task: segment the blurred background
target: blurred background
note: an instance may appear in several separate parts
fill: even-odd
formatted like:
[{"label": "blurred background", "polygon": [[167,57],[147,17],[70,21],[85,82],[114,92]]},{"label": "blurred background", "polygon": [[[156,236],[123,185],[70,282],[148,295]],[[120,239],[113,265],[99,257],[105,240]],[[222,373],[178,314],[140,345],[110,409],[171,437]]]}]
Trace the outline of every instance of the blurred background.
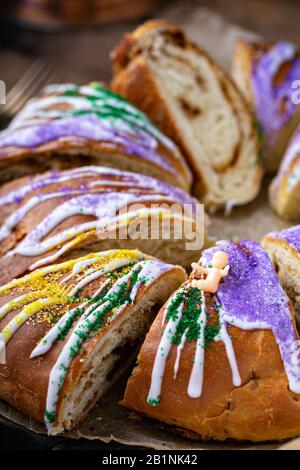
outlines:
[{"label": "blurred background", "polygon": [[70,81],[83,83],[93,80],[109,81],[111,74],[111,63],[109,57],[110,52],[126,31],[130,31],[143,20],[153,17],[166,17],[185,27],[193,23],[193,39],[198,40],[197,32],[201,41],[201,21],[197,24],[197,15],[207,9],[229,21],[240,25],[270,39],[282,38],[300,43],[299,27],[300,9],[300,0],[179,0],[175,1],[143,0],[0,0],[0,79],[5,81],[8,89],[19,79],[35,58],[40,57],[56,74],[58,80]]}]

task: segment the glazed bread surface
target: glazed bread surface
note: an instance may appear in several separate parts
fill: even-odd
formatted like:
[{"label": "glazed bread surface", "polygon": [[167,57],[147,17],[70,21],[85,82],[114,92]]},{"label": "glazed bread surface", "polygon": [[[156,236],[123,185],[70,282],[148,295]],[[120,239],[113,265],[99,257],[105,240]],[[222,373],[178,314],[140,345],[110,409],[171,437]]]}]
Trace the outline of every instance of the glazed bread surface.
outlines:
[{"label": "glazed bread surface", "polygon": [[112,250],[97,253],[39,270],[27,276],[10,282],[0,288],[1,315],[0,326],[0,398],[37,420],[44,421],[50,434],[54,434],[71,429],[83,419],[99,398],[103,396],[126,370],[134,357],[136,348],[144,336],[159,307],[186,277],[183,268],[159,261],[143,254],[137,250]]},{"label": "glazed bread surface", "polygon": [[300,55],[295,45],[285,41],[279,41],[275,43],[271,43],[264,41],[249,42],[241,38],[236,44],[233,58],[232,73],[235,82],[250,104],[257,117],[262,141],[263,162],[266,169],[272,172],[277,170],[292,135],[300,121],[300,106],[293,101],[294,81],[298,80],[300,75]]},{"label": "glazed bread surface", "polygon": [[236,244],[228,242],[202,252],[201,266],[211,267],[212,255],[219,249],[228,254],[230,270],[228,274],[220,284],[216,294],[209,294],[191,286],[196,272],[171,297],[157,316],[148,334],[138,357],[138,364],[128,382],[123,404],[127,407],[169,424],[184,434],[195,438],[221,440],[232,439],[239,440],[262,441],[286,439],[300,434],[300,364],[299,337],[295,326],[293,309],[286,294],[280,284],[266,252],[257,243],[250,241],[241,241]]},{"label": "glazed bread surface", "polygon": [[290,142],[281,162],[277,175],[273,180],[270,186],[269,191],[270,204],[278,215],[282,218],[293,221],[300,220],[300,125],[299,125]]},{"label": "glazed bread surface", "polygon": [[49,85],[35,98],[29,101],[24,108],[14,119],[7,129],[0,133],[0,182],[5,182],[18,177],[50,169],[57,170],[93,164],[107,166],[146,174],[167,182],[186,190],[190,188],[191,176],[183,158],[175,144],[155,127],[144,114],[123,99],[97,82],[84,86],[69,84]]},{"label": "glazed bread surface", "polygon": [[150,254],[169,262],[177,262],[187,267],[193,261],[206,241],[204,212],[198,202],[188,194],[179,189],[147,176],[99,166],[89,166],[57,172],[50,172],[35,176],[25,177],[3,185],[0,189],[0,285],[31,270],[51,263],[84,255],[94,251],[116,248],[139,248]]},{"label": "glazed bread surface", "polygon": [[205,52],[190,41],[179,28],[162,20],[153,20],[146,23],[124,38],[114,51],[114,77],[111,85],[113,89],[145,112],[156,125],[179,145],[187,159],[194,177],[194,192],[209,206],[213,207],[242,204],[254,199],[259,190],[262,172],[258,160],[259,151],[254,119],[248,106],[231,80]]}]

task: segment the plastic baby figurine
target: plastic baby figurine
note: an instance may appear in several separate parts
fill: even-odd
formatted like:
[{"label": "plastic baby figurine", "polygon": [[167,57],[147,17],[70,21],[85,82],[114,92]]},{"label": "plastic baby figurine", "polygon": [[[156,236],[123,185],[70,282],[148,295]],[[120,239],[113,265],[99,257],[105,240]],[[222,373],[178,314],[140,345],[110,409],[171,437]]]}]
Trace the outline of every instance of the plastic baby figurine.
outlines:
[{"label": "plastic baby figurine", "polygon": [[211,261],[212,267],[204,267],[197,263],[192,263],[192,267],[195,275],[200,274],[201,276],[206,275],[206,279],[193,279],[192,286],[209,293],[216,293],[218,289],[221,279],[227,276],[229,270],[228,259],[228,255],[222,251],[218,251],[214,253]]}]

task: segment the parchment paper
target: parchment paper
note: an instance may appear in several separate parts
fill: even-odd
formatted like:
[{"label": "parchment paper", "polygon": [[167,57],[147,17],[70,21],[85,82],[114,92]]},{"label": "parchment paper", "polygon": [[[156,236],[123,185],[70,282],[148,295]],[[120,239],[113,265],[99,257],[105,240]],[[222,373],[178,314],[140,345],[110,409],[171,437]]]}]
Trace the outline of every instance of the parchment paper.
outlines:
[{"label": "parchment paper", "polygon": [[[248,443],[225,443],[204,442],[186,439],[169,431],[168,427],[148,418],[142,418],[119,405],[118,402],[122,397],[126,381],[125,380],[102,400],[101,404],[97,405],[87,418],[77,429],[70,433],[65,433],[63,437],[69,437],[75,439],[84,438],[92,440],[97,439],[107,443],[113,440],[123,444],[146,447],[159,450],[232,449],[259,450],[272,449],[300,449],[300,439],[295,439],[285,443],[252,444]],[[225,21],[205,8],[200,8],[189,13],[173,9],[163,11],[160,16],[170,19],[183,27],[191,37],[209,52],[224,68],[229,69],[230,59],[235,41],[239,37],[253,38],[258,36],[253,33],[242,29]],[[259,241],[267,231],[284,229],[288,225],[272,213],[268,203],[267,192],[268,181],[263,185],[264,189],[257,200],[247,206],[234,209],[231,215],[218,214],[210,216],[209,234],[219,239],[250,238]],[[34,432],[45,434],[44,426],[0,400],[0,414],[20,425]]]},{"label": "parchment paper", "polygon": [[[97,439],[109,444],[113,440],[123,444],[134,446],[140,446],[160,450],[192,450],[231,449],[250,450],[262,448],[262,445],[228,443],[224,444],[222,443],[204,442],[184,438],[173,431],[168,430],[168,426],[151,419],[137,415],[137,414],[126,409],[117,403],[122,397],[126,381],[124,381],[105,397],[100,404],[96,406],[82,424],[75,431],[68,433],[64,433],[63,436],[75,439],[84,438],[91,440]],[[28,429],[36,433],[45,434],[45,430],[44,426],[5,403],[0,400],[0,412],[3,416]],[[276,449],[279,443],[263,445],[264,449]]]}]

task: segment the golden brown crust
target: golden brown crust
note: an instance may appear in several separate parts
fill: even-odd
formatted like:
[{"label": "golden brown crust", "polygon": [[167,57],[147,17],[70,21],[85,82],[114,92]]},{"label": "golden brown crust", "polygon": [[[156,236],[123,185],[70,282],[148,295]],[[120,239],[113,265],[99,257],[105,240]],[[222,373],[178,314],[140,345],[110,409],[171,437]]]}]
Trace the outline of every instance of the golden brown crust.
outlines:
[{"label": "golden brown crust", "polygon": [[236,42],[233,56],[232,67],[232,75],[235,82],[244,96],[250,104],[253,109],[254,105],[254,101],[251,78],[252,68],[254,60],[260,56],[259,52],[263,47],[258,43],[250,43],[242,39],[240,39]]},{"label": "golden brown crust", "polygon": [[296,256],[294,260],[298,260],[297,253],[298,255],[298,251],[295,249],[289,244],[285,240],[273,237],[272,234],[267,234],[262,238],[261,243],[264,249],[268,252],[268,251],[267,247],[269,243],[274,243],[284,249],[290,251],[288,252],[294,256]]},{"label": "golden brown crust", "polygon": [[[245,138],[257,140],[253,117],[248,105],[241,95],[236,86],[225,74],[221,68],[202,50],[196,45],[187,39],[182,30],[164,20],[152,20],[146,22],[130,34],[126,35],[114,51],[113,58],[114,76],[111,84],[111,88],[134,104],[147,114],[150,118],[163,132],[174,140],[182,151],[186,158],[194,176],[193,189],[193,194],[203,199],[209,183],[205,181],[203,171],[188,145],[180,127],[160,90],[147,61],[146,55],[140,43],[149,33],[153,35],[161,33],[171,37],[173,42],[186,51],[192,50],[206,58],[220,82],[224,95],[229,98],[233,111],[237,116],[238,124],[242,112],[252,124],[252,135]],[[243,202],[247,202],[255,197],[259,189],[261,178],[261,169],[257,165],[257,172],[251,190],[252,194],[248,194]],[[239,148],[233,157],[230,165],[234,166]],[[254,152],[258,153],[258,146]],[[237,99],[239,103],[235,103]]]},{"label": "golden brown crust", "polygon": [[198,434],[199,438],[220,440],[231,439],[256,441],[279,440],[295,436],[300,434],[300,396],[290,391],[280,354],[272,332],[265,330],[244,331],[232,326],[229,329],[242,381],[241,387],[234,387],[232,383],[232,375],[223,343],[218,343],[205,350],[204,380],[201,398],[192,398],[188,396],[187,389],[195,352],[194,342],[187,342],[182,352],[179,371],[175,380],[173,370],[177,347],[173,345],[167,360],[163,382],[160,403],[156,406],[151,406],[147,401],[154,359],[161,337],[161,329],[163,313],[163,308],[155,320],[139,354],[138,364],[129,380],[122,405],[175,426],[188,429]]}]

